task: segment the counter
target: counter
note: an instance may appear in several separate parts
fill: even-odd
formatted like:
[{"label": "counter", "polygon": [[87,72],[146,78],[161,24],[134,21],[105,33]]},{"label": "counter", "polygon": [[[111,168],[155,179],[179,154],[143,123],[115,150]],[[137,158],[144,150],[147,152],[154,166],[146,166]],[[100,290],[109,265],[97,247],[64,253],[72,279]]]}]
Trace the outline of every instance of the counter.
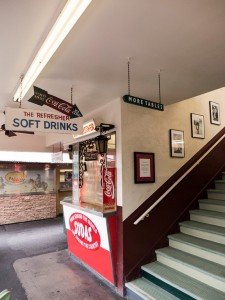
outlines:
[{"label": "counter", "polygon": [[63,209],[66,231],[68,242],[68,248],[72,255],[74,256],[100,275],[109,282],[114,285],[116,285],[115,275],[116,273],[116,215],[115,211],[108,211],[105,214],[100,207],[89,204],[75,204],[70,200],[61,201]]}]

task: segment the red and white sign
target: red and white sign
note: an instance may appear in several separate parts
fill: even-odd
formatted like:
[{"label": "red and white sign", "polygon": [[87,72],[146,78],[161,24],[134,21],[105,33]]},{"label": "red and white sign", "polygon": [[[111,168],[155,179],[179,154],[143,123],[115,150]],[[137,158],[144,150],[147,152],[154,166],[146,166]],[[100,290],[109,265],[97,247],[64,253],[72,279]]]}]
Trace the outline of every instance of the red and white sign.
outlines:
[{"label": "red and white sign", "polygon": [[84,123],[83,128],[83,134],[89,134],[95,132],[96,132],[95,127],[96,127],[95,124],[94,120],[90,120],[90,121]]},{"label": "red and white sign", "polygon": [[[96,128],[95,123],[93,119],[89,121],[88,121],[83,124],[83,132],[82,136],[85,135],[86,135],[96,132],[95,128],[95,126]],[[73,135],[74,138],[76,138],[80,135],[74,134],[76,135]]]},{"label": "red and white sign", "polygon": [[79,244],[89,250],[95,250],[99,248],[100,246],[100,235],[95,225],[86,215],[79,213],[73,213],[70,217],[69,219],[70,229],[75,237]]},{"label": "red and white sign", "polygon": [[5,112],[5,126],[6,130],[18,131],[30,131],[37,132],[52,133],[81,134],[83,131],[83,118],[70,119],[70,117],[59,113],[55,113],[40,111],[33,110],[29,109],[13,108],[6,107]]},{"label": "red and white sign", "polygon": [[114,208],[115,204],[115,168],[104,168],[103,171],[103,203],[105,208]]},{"label": "red and white sign", "polygon": [[115,282],[116,256],[116,228],[115,224],[116,216],[110,216],[110,218],[106,218],[101,216],[91,214],[64,204],[63,209],[67,235],[69,251],[76,257],[93,269],[110,282],[114,284]]}]

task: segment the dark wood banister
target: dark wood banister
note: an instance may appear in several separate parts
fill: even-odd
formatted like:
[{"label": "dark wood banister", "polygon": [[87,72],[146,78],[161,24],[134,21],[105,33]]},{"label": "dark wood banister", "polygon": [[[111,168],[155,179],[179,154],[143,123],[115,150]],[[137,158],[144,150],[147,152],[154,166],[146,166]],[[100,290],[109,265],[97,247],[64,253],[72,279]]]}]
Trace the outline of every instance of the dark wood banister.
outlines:
[{"label": "dark wood banister", "polygon": [[[167,235],[176,228],[176,224],[186,215],[191,206],[212,180],[225,166],[225,128],[224,128],[215,136],[197,153],[169,179],[131,215],[123,222],[124,250],[124,273],[126,281],[138,276],[139,274],[141,265],[154,259],[154,253],[155,249],[165,244],[165,240]],[[198,162],[200,158],[205,155],[205,156],[163,199],[154,209],[151,213],[149,218],[146,218],[135,226],[134,222],[153,204],[181,177],[194,165]],[[217,144],[208,154],[207,152],[217,143]]]}]

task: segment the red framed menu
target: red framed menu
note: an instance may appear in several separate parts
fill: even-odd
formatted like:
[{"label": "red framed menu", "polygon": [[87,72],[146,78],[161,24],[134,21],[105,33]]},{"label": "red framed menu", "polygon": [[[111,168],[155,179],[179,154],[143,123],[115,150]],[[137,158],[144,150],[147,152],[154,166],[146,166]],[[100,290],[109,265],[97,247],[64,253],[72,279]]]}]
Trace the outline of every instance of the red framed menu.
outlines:
[{"label": "red framed menu", "polygon": [[154,153],[136,152],[134,152],[134,175],[135,183],[150,183],[155,182],[155,174],[154,157]]}]

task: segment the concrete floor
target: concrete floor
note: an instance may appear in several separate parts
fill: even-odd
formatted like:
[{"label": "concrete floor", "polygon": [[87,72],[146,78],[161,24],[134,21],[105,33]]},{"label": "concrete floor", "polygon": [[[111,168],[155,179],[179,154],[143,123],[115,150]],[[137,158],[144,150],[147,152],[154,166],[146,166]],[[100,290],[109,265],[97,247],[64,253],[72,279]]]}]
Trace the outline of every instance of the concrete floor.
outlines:
[{"label": "concrete floor", "polygon": [[45,220],[0,226],[0,290],[9,289],[12,293],[11,300],[62,300],[78,299],[81,300],[119,300],[123,298],[118,295],[107,285],[81,265],[73,260],[67,250],[67,246],[66,237],[63,232],[62,221],[62,217]]}]

